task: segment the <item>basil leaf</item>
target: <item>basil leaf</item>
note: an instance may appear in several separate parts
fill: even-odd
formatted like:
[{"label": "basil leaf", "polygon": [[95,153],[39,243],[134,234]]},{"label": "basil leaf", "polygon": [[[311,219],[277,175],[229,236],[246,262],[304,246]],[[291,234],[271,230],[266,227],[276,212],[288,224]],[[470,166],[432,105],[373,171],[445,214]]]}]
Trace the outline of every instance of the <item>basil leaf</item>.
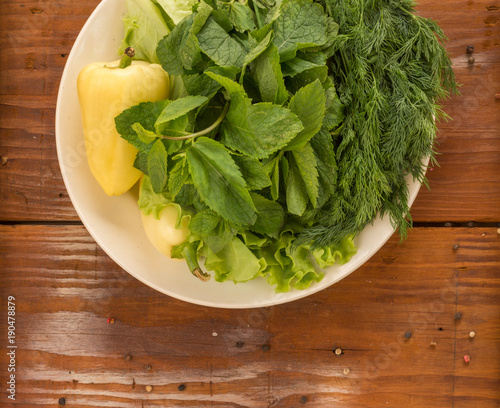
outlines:
[{"label": "basil leaf", "polygon": [[194,184],[202,199],[211,209],[215,211],[228,221],[237,225],[250,225],[254,223],[256,218],[255,207],[240,171],[228,151],[220,142],[201,136],[186,152],[190,171]]}]

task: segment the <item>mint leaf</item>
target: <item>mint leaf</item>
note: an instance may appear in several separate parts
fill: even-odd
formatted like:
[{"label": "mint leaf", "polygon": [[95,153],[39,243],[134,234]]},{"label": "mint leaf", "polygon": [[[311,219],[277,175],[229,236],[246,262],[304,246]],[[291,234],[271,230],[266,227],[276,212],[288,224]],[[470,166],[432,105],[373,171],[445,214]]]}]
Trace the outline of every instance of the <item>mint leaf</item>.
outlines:
[{"label": "mint leaf", "polygon": [[250,50],[247,54],[244,59],[244,63],[248,64],[251,62],[263,52],[267,49],[273,38],[274,34],[272,30],[268,29],[269,30],[257,30],[251,33],[249,40],[252,46]]},{"label": "mint leaf", "polygon": [[189,95],[202,95],[208,98],[212,98],[216,93],[220,89],[221,85],[203,73],[198,73],[194,74],[183,74],[182,77],[186,90]]},{"label": "mint leaf", "polygon": [[165,187],[167,179],[167,165],[168,155],[164,145],[159,138],[153,145],[151,149],[148,154],[148,174],[150,178],[152,187],[154,192],[158,194],[162,193]]},{"label": "mint leaf", "polygon": [[274,42],[278,48],[280,56],[282,62],[292,59],[295,55],[298,49],[314,46],[324,45],[327,41],[327,21],[326,16],[321,5],[308,0],[291,1],[283,2],[281,7],[280,14],[272,24],[275,35]]},{"label": "mint leaf", "polygon": [[335,154],[330,133],[323,127],[310,141],[311,147],[312,147],[316,158],[318,173],[318,200],[317,207],[321,207],[333,192],[336,181],[336,165]]},{"label": "mint leaf", "polygon": [[160,101],[156,102],[144,102],[134,106],[124,111],[115,118],[116,129],[123,139],[124,139],[139,150],[148,152],[152,145],[144,143],[133,128],[136,123],[139,123],[144,130],[148,131],[155,132],[155,127],[154,125],[158,117],[165,107],[170,102],[164,101]]},{"label": "mint leaf", "polygon": [[224,143],[231,148],[255,158],[264,158],[283,147],[301,131],[303,127],[298,117],[287,109],[280,106],[267,103],[251,104],[251,100],[240,93],[232,93],[231,98],[231,105],[221,128],[221,132]]},{"label": "mint leaf", "polygon": [[270,160],[267,160],[264,164],[264,168],[269,176],[271,180],[271,196],[274,201],[278,200],[279,195],[280,181],[280,163],[283,156],[283,152],[281,152]]},{"label": "mint leaf", "polygon": [[157,136],[155,132],[145,129],[141,124],[137,122],[132,125],[132,129],[136,132],[138,138],[142,143],[149,144],[154,142],[158,136]]},{"label": "mint leaf", "polygon": [[256,218],[255,207],[252,201],[244,180],[239,169],[227,150],[221,143],[205,137],[200,137],[186,152],[190,171],[194,184],[202,199],[211,209],[215,211],[228,221],[237,225],[250,225],[254,223]]},{"label": "mint leaf", "polygon": [[[240,77],[240,84],[242,84],[244,79],[248,64],[249,64],[265,51],[269,45],[273,37],[274,33],[270,30],[259,42],[259,39],[253,36],[249,37],[250,44],[252,45],[250,50],[245,56],[242,69],[242,73]],[[255,32],[256,35],[259,36],[259,32]],[[257,43],[253,44],[254,41],[257,41]]]},{"label": "mint leaf", "polygon": [[305,212],[309,198],[307,188],[296,164],[292,156],[289,161],[284,156],[282,162],[287,163],[284,177],[286,185],[286,200],[288,212],[300,216]]},{"label": "mint leaf", "polygon": [[293,150],[292,152],[296,167],[304,183],[307,194],[314,208],[317,206],[318,190],[319,185],[316,158],[313,150],[310,144],[307,144],[299,150]]},{"label": "mint leaf", "polygon": [[283,172],[286,182],[286,199],[288,210],[291,213],[300,216],[305,212],[309,200],[315,208],[317,205],[319,190],[318,171],[314,152],[310,144],[306,144],[302,149],[289,152],[286,155],[288,165],[286,171]]},{"label": "mint leaf", "polygon": [[173,168],[169,172],[167,181],[168,185],[168,190],[172,199],[176,199],[175,198],[181,189],[187,182],[189,178],[189,171],[186,156],[183,156],[179,159],[178,159]]},{"label": "mint leaf", "polygon": [[336,46],[334,46],[335,41],[337,37],[339,30],[339,26],[331,16],[327,16],[327,39],[326,43],[320,46],[314,47],[309,47],[304,50],[313,55],[320,51],[325,54],[325,57],[328,58],[332,57],[336,50]]},{"label": "mint leaf", "polygon": [[287,77],[285,82],[288,90],[293,93],[295,93],[301,88],[318,80],[323,84],[328,80],[328,67],[325,65],[321,66],[316,66],[305,70],[299,73],[292,78],[291,77]]},{"label": "mint leaf", "polygon": [[204,211],[199,212],[190,220],[189,227],[190,231],[199,235],[212,251],[216,253],[223,249],[233,238],[237,234],[237,229],[233,227],[217,213],[209,209],[202,210]]},{"label": "mint leaf", "polygon": [[200,49],[198,39],[196,35],[203,26],[213,9],[205,2],[201,1],[196,12],[188,16],[177,24],[170,34],[159,41],[156,51],[159,60],[163,68],[172,75],[179,75],[183,73],[184,69],[191,70],[201,59]]},{"label": "mint leaf", "polygon": [[305,128],[286,146],[288,150],[300,148],[321,129],[325,112],[325,105],[326,101],[325,92],[318,79],[312,83],[301,88],[297,92],[290,100],[288,107],[291,111],[297,115]]},{"label": "mint leaf", "polygon": [[345,117],[344,106],[341,102],[335,90],[333,83],[325,91],[326,101],[325,105],[326,109],[325,116],[323,122],[323,124],[327,130],[331,131],[342,123]]},{"label": "mint leaf", "polygon": [[271,45],[255,59],[252,69],[252,73],[258,85],[262,102],[271,102],[280,105],[284,103],[288,98],[288,92],[285,86],[281,69],[280,58],[277,47],[271,43]]},{"label": "mint leaf", "polygon": [[246,51],[242,45],[232,37],[212,18],[208,18],[206,23],[197,35],[201,50],[213,61],[218,65],[224,67],[232,67],[230,66],[242,67]]},{"label": "mint leaf", "polygon": [[134,161],[133,167],[144,173],[146,175],[148,175],[148,171],[147,167],[148,163],[148,153],[144,151],[140,150],[139,152],[138,150],[136,157]]},{"label": "mint leaf", "polygon": [[190,95],[185,97],[175,100],[171,102],[166,106],[157,119],[155,123],[155,127],[158,133],[160,133],[167,127],[169,122],[182,117],[191,111],[199,107],[209,100],[207,97],[199,95],[193,96]]},{"label": "mint leaf", "polygon": [[257,218],[254,224],[250,228],[251,231],[268,235],[277,238],[284,224],[285,214],[283,209],[280,204],[279,204],[274,201],[269,200],[260,195],[255,193],[251,193],[251,196],[256,208],[257,214]]},{"label": "mint leaf", "polygon": [[196,214],[190,221],[189,226],[190,231],[201,236],[206,236],[212,232],[216,227],[221,219],[221,216],[214,211],[209,209],[206,209]]},{"label": "mint leaf", "polygon": [[237,1],[231,2],[229,13],[229,17],[233,25],[236,30],[242,32],[254,30],[256,26],[254,21],[255,17],[253,12],[251,8],[246,5],[242,4]]},{"label": "mint leaf", "polygon": [[232,156],[235,162],[239,167],[243,177],[247,184],[248,190],[260,190],[271,185],[271,180],[263,165],[262,165],[260,161],[254,158],[244,155],[233,154]]},{"label": "mint leaf", "polygon": [[311,52],[307,53],[303,52],[298,52],[295,58],[292,59],[283,63],[282,66],[283,75],[293,77],[311,68],[322,66],[326,65],[327,60],[325,54],[318,52]]},{"label": "mint leaf", "polygon": [[224,87],[229,95],[236,93],[240,93],[246,95],[245,91],[242,85],[241,85],[230,78],[226,76],[221,75],[218,73],[208,70],[205,71],[205,75],[217,82]]},{"label": "mint leaf", "polygon": [[229,15],[229,10],[225,9],[219,9],[221,8],[214,10],[213,10],[211,14],[211,18],[219,25],[223,28],[226,33],[229,33],[234,27]]}]

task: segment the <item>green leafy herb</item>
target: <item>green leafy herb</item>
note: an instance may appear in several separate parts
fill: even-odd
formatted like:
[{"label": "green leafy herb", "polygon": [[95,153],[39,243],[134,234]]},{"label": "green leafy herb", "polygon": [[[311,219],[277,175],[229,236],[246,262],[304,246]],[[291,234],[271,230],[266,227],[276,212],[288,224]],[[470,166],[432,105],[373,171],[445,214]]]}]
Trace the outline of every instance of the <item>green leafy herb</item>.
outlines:
[{"label": "green leafy herb", "polygon": [[314,81],[314,82],[299,89],[295,95],[291,98],[288,106],[290,110],[298,116],[304,127],[287,146],[288,150],[302,147],[322,128],[326,105],[326,101],[325,92],[319,80]]},{"label": "green leafy herb", "polygon": [[451,91],[457,92],[450,60],[441,42],[446,38],[436,23],[415,14],[412,1],[404,0],[395,5],[391,2],[361,2],[346,0],[325,0],[329,15],[339,24],[339,34],[332,43],[330,65],[338,92],[345,107],[346,118],[339,133],[336,151],[338,184],[336,193],[327,204],[317,223],[302,233],[300,242],[313,242],[317,246],[338,242],[343,238],[360,232],[375,216],[378,211],[389,215],[394,227],[399,229],[401,236],[405,237],[410,224],[408,200],[408,189],[404,176],[410,174],[421,182],[425,182],[424,158],[429,157],[434,161],[435,119],[444,116],[437,103]]},{"label": "green leafy herb", "polygon": [[228,221],[237,225],[252,225],[256,218],[255,208],[244,180],[239,169],[225,147],[220,143],[205,137],[200,137],[186,152],[190,171],[194,184],[205,203]]},{"label": "green leafy herb", "polygon": [[314,3],[310,0],[298,0],[294,1],[283,1],[279,15],[272,25],[275,35],[274,40],[279,52],[281,62],[287,61],[295,57],[297,50],[309,47],[324,45],[327,40],[327,17],[321,5]]},{"label": "green leafy herb", "polygon": [[222,125],[221,131],[224,143],[229,147],[258,159],[267,157],[274,152],[285,146],[303,127],[297,116],[285,108],[269,103],[260,103],[252,104],[250,99],[240,93],[232,93],[231,98],[231,104],[226,119]]},{"label": "green leafy herb", "polygon": [[[262,276],[279,292],[306,288],[325,276],[318,268],[347,262],[356,252],[353,240],[379,213],[389,215],[394,227],[399,228],[402,238],[411,224],[406,175],[425,183],[425,158],[434,159],[435,119],[445,116],[437,103],[456,87],[450,61],[443,45],[444,35],[436,23],[415,14],[412,0],[255,0],[251,1],[191,0],[171,8],[165,0],[155,0],[145,6],[141,0],[129,0],[129,19],[139,8],[138,18],[126,20],[125,43],[137,42],[136,46],[148,61],[156,57],[173,81],[172,100],[142,103],[123,112],[116,119],[116,127],[121,136],[139,150],[134,165],[145,174],[139,201],[142,212],[157,214],[166,205],[175,205],[192,215],[189,225],[190,232],[185,241],[173,249],[173,257],[184,257],[195,275],[205,280],[198,263],[205,257],[205,268],[214,272],[216,281],[242,282]],[[161,17],[164,21],[156,27],[147,27]]]},{"label": "green leafy herb", "polygon": [[148,154],[148,174],[150,178],[153,189],[155,193],[160,193],[164,190],[167,179],[167,165],[168,155],[164,145],[161,140],[157,140],[153,145],[151,149]]},{"label": "green leafy herb", "polygon": [[199,44],[202,51],[206,54],[218,65],[224,67],[241,67],[243,64],[244,58],[246,51],[240,42],[226,32],[213,18],[210,17],[198,34]]}]

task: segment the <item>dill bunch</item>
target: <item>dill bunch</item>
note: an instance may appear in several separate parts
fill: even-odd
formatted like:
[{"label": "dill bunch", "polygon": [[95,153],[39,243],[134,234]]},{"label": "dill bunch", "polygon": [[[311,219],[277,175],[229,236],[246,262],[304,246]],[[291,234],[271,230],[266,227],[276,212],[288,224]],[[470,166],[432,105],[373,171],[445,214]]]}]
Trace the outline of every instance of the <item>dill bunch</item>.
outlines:
[{"label": "dill bunch", "polygon": [[336,151],[337,173],[335,191],[318,214],[314,225],[303,230],[298,242],[310,242],[317,247],[339,242],[346,237],[356,235],[367,225],[373,221],[378,212],[389,215],[392,224],[404,239],[411,224],[408,201],[409,193],[405,177],[410,174],[421,183],[426,183],[424,158],[429,157],[432,164],[435,160],[436,119],[447,117],[438,103],[451,93],[458,93],[451,62],[444,46],[445,35],[436,22],[416,15],[413,0],[323,0],[318,1],[339,25],[339,34],[334,38],[330,54],[330,69],[341,100],[345,107],[346,118],[338,136],[333,136]]}]

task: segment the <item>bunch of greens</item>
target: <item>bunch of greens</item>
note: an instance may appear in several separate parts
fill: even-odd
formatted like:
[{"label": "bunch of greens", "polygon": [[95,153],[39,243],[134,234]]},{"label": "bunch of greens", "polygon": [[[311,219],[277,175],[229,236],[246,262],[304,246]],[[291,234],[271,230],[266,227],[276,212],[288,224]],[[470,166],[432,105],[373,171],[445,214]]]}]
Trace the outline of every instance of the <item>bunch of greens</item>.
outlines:
[{"label": "bunch of greens", "polygon": [[[250,0],[246,1],[196,0],[188,16],[174,23],[162,0],[129,0],[124,46],[141,47],[144,60],[158,61],[175,80],[176,99],[143,103],[127,110],[115,119],[119,134],[139,150],[135,164],[145,175],[138,204],[144,213],[157,215],[170,202],[180,205],[182,216],[191,216],[187,240],[175,248],[172,256],[185,258],[193,271],[199,271],[198,260],[204,256],[206,269],[215,271],[216,280],[240,282],[263,276],[281,292],[293,287],[303,289],[324,276],[319,268],[348,261],[355,252],[352,238],[373,220],[378,211],[389,213],[395,226],[405,233],[408,222],[408,195],[405,176],[409,173],[423,182],[425,170],[421,160],[432,155],[435,132],[434,116],[441,112],[435,102],[455,86],[448,58],[437,36],[443,36],[436,24],[414,15],[411,1],[307,0]],[[132,11],[149,9],[164,20],[160,30],[148,36],[140,32],[152,28],[148,12],[131,15]]]}]

